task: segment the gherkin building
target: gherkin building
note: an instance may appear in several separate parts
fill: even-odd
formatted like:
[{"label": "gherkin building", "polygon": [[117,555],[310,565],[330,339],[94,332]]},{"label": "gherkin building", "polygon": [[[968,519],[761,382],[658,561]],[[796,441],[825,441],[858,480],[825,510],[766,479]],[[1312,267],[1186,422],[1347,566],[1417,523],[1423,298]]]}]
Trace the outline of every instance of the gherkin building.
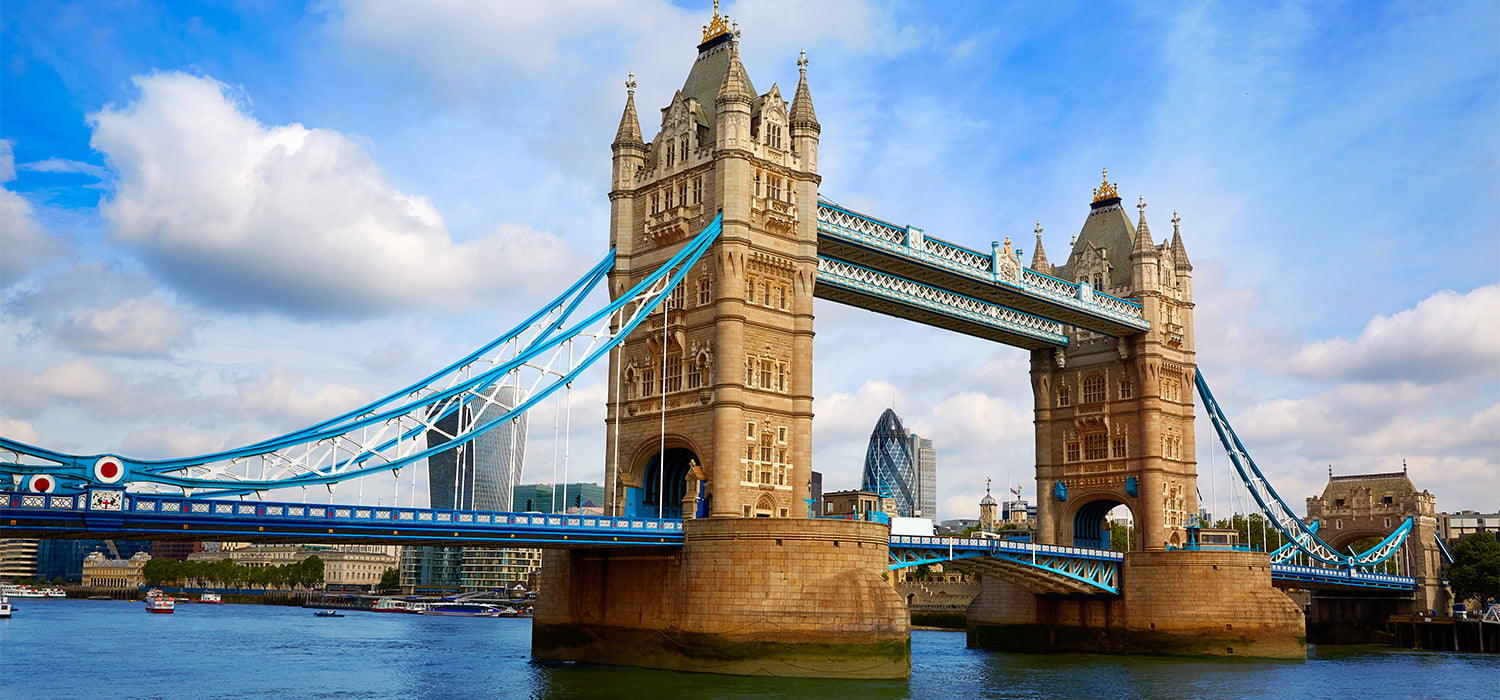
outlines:
[{"label": "gherkin building", "polygon": [[910,517],[919,509],[919,483],[915,461],[912,454],[910,437],[899,417],[892,409],[886,409],[881,415],[871,435],[864,465],[861,489],[893,497],[899,516]]}]

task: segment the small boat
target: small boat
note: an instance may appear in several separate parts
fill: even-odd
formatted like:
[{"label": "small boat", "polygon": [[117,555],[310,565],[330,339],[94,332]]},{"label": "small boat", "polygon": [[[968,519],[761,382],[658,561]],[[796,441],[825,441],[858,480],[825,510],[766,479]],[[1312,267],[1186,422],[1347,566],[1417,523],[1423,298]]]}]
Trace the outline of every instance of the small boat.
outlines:
[{"label": "small boat", "polygon": [[51,598],[67,598],[66,592],[58,588],[45,588],[40,590],[44,597]]},{"label": "small boat", "polygon": [[170,614],[175,611],[175,601],[169,596],[156,589],[153,589],[147,593],[145,600],[145,606],[148,613]]},{"label": "small boat", "polygon": [[334,610],[321,610],[314,613],[315,617],[326,617],[330,618],[335,617],[344,617],[344,615]]},{"label": "small boat", "polygon": [[381,598],[372,606],[371,611],[376,612],[419,613],[426,611],[429,607],[429,603],[417,601],[410,601],[394,598]]},{"label": "small boat", "polygon": [[11,617],[12,613],[12,607],[6,597],[0,594],[0,619],[7,619]]},{"label": "small boat", "polygon": [[212,604],[222,604],[222,599],[219,593],[206,592],[201,594],[198,602]]}]

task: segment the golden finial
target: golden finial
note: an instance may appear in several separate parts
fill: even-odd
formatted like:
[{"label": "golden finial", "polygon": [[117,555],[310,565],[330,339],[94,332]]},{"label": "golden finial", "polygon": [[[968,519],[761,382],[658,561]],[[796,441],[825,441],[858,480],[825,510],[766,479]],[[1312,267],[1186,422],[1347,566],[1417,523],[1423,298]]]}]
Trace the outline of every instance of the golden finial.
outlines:
[{"label": "golden finial", "polygon": [[710,24],[703,26],[703,34],[702,43],[705,43],[712,39],[722,35],[731,33],[727,22],[728,17],[719,15],[719,4],[718,0],[714,0],[714,13],[712,18]]},{"label": "golden finial", "polygon": [[1103,180],[1101,187],[1093,190],[1095,203],[1109,199],[1118,197],[1117,189],[1115,184],[1111,184],[1107,179],[1107,168],[1102,170]]}]

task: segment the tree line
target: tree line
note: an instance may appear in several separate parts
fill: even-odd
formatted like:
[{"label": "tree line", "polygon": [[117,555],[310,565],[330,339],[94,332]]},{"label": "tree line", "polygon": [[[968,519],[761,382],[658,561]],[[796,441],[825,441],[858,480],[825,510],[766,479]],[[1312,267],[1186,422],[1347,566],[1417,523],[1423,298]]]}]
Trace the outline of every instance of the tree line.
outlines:
[{"label": "tree line", "polygon": [[249,566],[238,564],[228,558],[214,561],[196,560],[183,561],[165,558],[153,558],[144,565],[142,574],[148,585],[188,585],[239,588],[247,586],[265,588],[314,588],[324,583],[325,565],[320,557],[313,555],[291,564],[268,566]]}]

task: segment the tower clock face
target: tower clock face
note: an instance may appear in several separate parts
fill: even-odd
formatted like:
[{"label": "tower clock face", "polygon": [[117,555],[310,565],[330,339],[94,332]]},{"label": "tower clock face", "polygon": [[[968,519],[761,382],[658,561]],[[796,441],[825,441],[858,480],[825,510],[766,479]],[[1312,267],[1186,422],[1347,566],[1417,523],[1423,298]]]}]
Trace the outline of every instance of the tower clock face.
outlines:
[{"label": "tower clock face", "polygon": [[119,492],[111,491],[92,491],[90,495],[90,510],[120,510],[122,506],[122,497]]}]

